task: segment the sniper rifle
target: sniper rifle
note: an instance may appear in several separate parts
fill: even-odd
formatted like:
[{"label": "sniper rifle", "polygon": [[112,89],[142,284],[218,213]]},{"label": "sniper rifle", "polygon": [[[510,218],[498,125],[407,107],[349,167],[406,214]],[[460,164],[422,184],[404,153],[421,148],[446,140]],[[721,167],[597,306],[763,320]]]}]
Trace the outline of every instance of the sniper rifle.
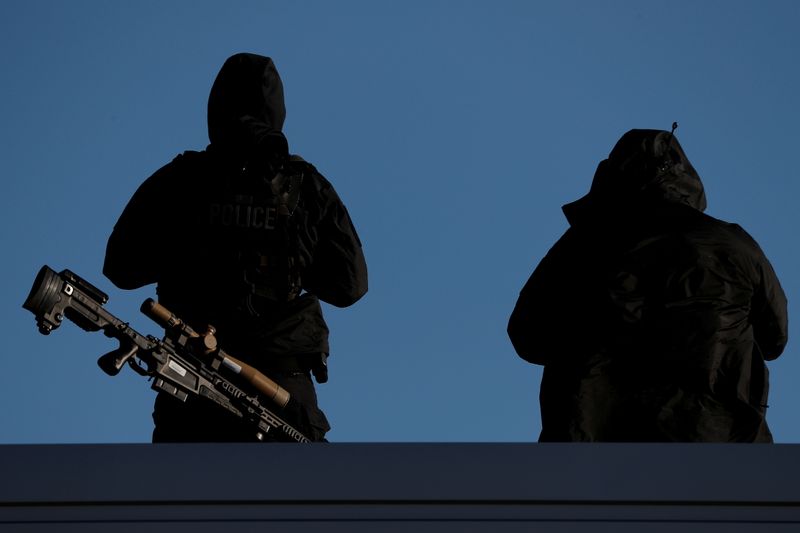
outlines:
[{"label": "sniper rifle", "polygon": [[109,375],[116,376],[126,363],[137,373],[151,378],[154,390],[168,393],[183,401],[192,396],[206,398],[252,425],[255,439],[262,440],[269,434],[276,434],[275,440],[290,442],[310,442],[309,438],[265,405],[266,401],[284,413],[301,413],[302,409],[286,390],[251,366],[229,355],[218,347],[213,326],[201,335],[150,297],[142,304],[141,311],[165,329],[166,334],[163,341],[151,335],[143,336],[102,307],[109,300],[107,295],[69,270],[57,273],[45,265],[40,270],[23,307],[35,315],[40,333],[46,335],[58,328],[65,317],[87,332],[103,331],[106,336],[119,340],[119,347],[97,359],[99,367]]}]

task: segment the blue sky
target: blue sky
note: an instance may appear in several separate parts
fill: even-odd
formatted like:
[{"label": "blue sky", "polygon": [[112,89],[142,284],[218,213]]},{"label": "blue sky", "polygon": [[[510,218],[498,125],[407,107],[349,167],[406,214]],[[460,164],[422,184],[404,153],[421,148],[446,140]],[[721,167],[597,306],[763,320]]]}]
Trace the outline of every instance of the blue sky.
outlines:
[{"label": "blue sky", "polygon": [[[145,334],[158,331],[137,309],[155,289],[117,290],[101,274],[105,242],[117,217],[140,182],[184,149],[203,149],[207,143],[205,108],[211,82],[227,56],[245,50],[273,57],[284,80],[287,105],[286,133],[292,150],[314,163],[333,183],[347,205],[362,238],[370,270],[370,293],[352,309],[324,308],[332,331],[331,380],[318,388],[321,404],[333,424],[332,441],[534,441],[539,433],[538,388],[542,370],[517,359],[504,331],[520,288],[539,260],[567,226],[559,207],[587,192],[596,164],[630,128],[667,128],[677,120],[679,140],[705,183],[711,215],[741,224],[759,241],[777,271],[792,306],[800,288],[797,239],[799,77],[795,62],[800,46],[800,3],[791,1],[447,1],[405,2],[139,1],[135,2],[11,0],[0,3],[0,71],[2,79],[0,146],[5,175],[0,184],[0,229],[5,258],[0,266],[0,319],[4,341],[0,379],[0,443],[149,442],[153,393],[144,379],[127,370],[111,379],[94,364],[114,343],[67,324],[47,338],[37,334],[32,315],[20,308],[40,265],[71,269],[111,295],[107,308]],[[791,320],[790,345],[781,359],[770,364],[772,389],[768,419],[778,442],[799,442],[796,331]]]}]

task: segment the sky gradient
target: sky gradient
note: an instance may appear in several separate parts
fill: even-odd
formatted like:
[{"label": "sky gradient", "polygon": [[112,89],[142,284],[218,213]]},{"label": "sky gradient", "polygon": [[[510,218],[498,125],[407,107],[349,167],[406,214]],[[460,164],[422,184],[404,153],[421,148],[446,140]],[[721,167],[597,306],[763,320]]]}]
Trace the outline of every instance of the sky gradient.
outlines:
[{"label": "sky gradient", "polygon": [[0,184],[2,246],[0,321],[5,342],[0,379],[0,443],[150,442],[153,393],[145,380],[127,369],[114,379],[100,372],[94,360],[115,345],[100,334],[86,334],[69,322],[47,338],[38,334],[31,314],[20,308],[41,265],[72,270],[111,295],[107,308],[143,333],[157,333],[157,326],[137,311],[155,287],[122,292],[101,275],[106,239],[128,199],[144,179],[183,150],[201,150],[207,145],[206,102],[213,78],[228,55],[242,51],[272,56],[283,79],[287,106],[286,134],[292,151],[312,162],[333,184],[347,206],[363,241],[370,272],[370,293],[351,309],[324,308],[331,331],[330,382],[318,387],[321,406],[332,423],[331,441],[534,441],[539,433],[538,392],[541,369],[517,358],[504,331],[518,292],[534,267],[567,226],[560,207],[586,193],[596,166],[625,131],[634,128],[668,129],[677,120],[677,137],[705,184],[711,216],[741,224],[759,242],[775,268],[790,302],[790,344],[782,357],[771,364],[770,425],[777,442],[800,442],[797,340],[792,310],[800,285],[798,153],[800,2],[788,1],[444,1],[139,1],[135,2],[12,0],[0,3],[0,31],[2,83],[0,145],[6,175]]}]

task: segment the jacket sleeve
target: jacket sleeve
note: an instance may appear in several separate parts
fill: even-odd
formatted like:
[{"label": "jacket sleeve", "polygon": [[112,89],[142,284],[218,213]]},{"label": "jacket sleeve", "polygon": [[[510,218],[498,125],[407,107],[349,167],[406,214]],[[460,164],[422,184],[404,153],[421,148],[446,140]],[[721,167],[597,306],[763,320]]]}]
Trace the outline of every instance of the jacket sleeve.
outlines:
[{"label": "jacket sleeve", "polygon": [[758,267],[760,280],[755,289],[751,310],[751,322],[753,326],[755,340],[766,360],[773,360],[780,356],[788,341],[788,322],[787,299],[773,268],[762,252]]},{"label": "jacket sleeve", "polygon": [[573,277],[569,272],[571,262],[568,257],[572,239],[572,230],[569,231],[555,244],[537,266],[521,291],[508,323],[507,333],[518,355],[528,362],[542,365],[549,364],[556,355],[565,348],[562,342],[569,334],[567,320],[572,318],[567,307],[571,304],[569,294],[569,278]]},{"label": "jacket sleeve", "polygon": [[136,191],[119,218],[108,240],[103,270],[104,275],[121,289],[134,289],[159,281],[163,265],[170,264],[171,247],[167,247],[167,234],[174,218],[174,209],[169,208],[169,191],[174,162],[167,165],[148,178]]},{"label": "jacket sleeve", "polygon": [[368,282],[367,267],[360,240],[346,208],[330,184],[324,179],[327,199],[318,230],[318,239],[311,262],[304,275],[304,288],[325,302],[338,307],[347,307],[359,300],[368,291]]}]

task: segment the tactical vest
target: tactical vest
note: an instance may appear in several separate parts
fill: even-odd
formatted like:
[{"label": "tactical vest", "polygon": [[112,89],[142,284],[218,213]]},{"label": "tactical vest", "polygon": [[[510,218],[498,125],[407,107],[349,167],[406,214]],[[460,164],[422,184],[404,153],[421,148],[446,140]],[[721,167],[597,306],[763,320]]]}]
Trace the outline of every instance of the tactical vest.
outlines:
[{"label": "tactical vest", "polygon": [[228,280],[230,290],[237,300],[239,309],[256,316],[266,302],[289,302],[301,293],[301,262],[298,243],[300,217],[294,216],[301,201],[300,194],[304,176],[302,163],[292,160],[286,162],[276,171],[254,170],[246,167],[216,182],[205,202],[205,225],[220,255],[214,259],[221,277]]}]

